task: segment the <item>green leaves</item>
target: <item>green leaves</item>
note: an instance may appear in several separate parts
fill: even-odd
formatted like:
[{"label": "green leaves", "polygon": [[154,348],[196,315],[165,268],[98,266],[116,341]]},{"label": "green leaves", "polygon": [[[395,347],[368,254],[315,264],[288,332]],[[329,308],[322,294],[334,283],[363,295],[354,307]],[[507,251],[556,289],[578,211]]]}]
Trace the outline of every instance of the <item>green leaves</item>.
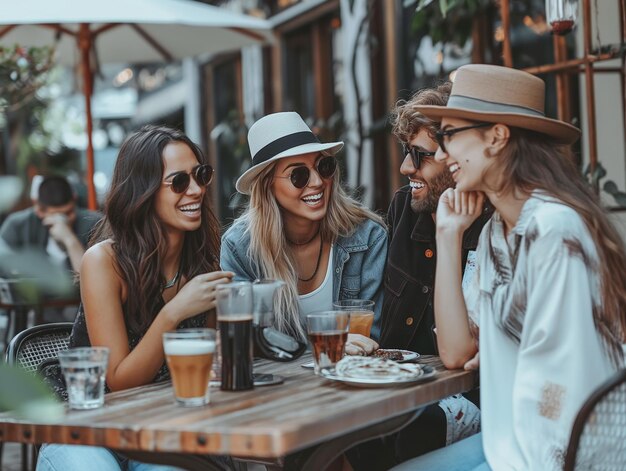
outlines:
[{"label": "green leaves", "polygon": [[56,420],[63,416],[64,407],[55,397],[53,393],[36,375],[30,374],[20,368],[0,363],[0,411],[12,411],[17,416],[29,419],[50,420]]},{"label": "green leaves", "polygon": [[17,44],[12,47],[0,47],[0,110],[7,107],[11,110],[17,109],[24,103],[32,99],[38,89],[46,83],[47,73],[53,65],[54,48],[48,47],[37,47],[25,48]]},{"label": "green leaves", "polygon": [[418,35],[427,35],[431,37],[433,44],[440,42],[457,44],[462,48],[471,35],[473,18],[492,4],[493,0],[419,0],[415,12],[412,23],[413,31]]}]

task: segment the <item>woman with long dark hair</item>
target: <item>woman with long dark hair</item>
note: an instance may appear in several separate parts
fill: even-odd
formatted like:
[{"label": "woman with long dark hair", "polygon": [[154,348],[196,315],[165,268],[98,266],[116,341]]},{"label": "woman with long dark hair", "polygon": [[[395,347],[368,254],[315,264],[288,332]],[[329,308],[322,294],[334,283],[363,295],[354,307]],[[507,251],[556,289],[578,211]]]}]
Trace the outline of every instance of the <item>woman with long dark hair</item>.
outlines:
[{"label": "woman with long dark hair", "polygon": [[[106,379],[107,386],[112,392],[163,380],[169,377],[162,345],[162,333],[179,328],[214,326],[215,285],[231,281],[232,273],[220,271],[218,259],[220,242],[218,224],[209,206],[207,191],[213,172],[199,148],[180,131],[161,126],[146,126],[126,140],[120,150],[105,205],[104,216],[97,227],[89,248],[82,260],[80,281],[82,305],[77,316],[71,338],[71,346],[106,346],[110,351]],[[103,448],[62,445],[45,445],[40,455],[37,469],[83,469],[88,462],[90,469],[152,468],[152,466],[125,460],[111,451]]]},{"label": "woman with long dark hair", "polygon": [[[574,418],[592,391],[624,365],[623,341],[626,330],[626,258],[622,241],[590,187],[584,182],[576,166],[569,146],[580,137],[578,128],[544,116],[544,82],[538,78],[518,70],[488,65],[468,65],[458,69],[447,107],[423,106],[418,109],[425,115],[441,121],[436,159],[448,166],[457,187],[442,194],[437,213],[437,262],[435,300],[438,345],[442,359],[448,368],[477,368],[480,350],[481,420],[483,433],[403,465],[398,469],[459,470],[560,470],[562,466]],[[480,235],[473,278],[461,284],[460,234],[478,217],[485,195],[497,210]]]}]

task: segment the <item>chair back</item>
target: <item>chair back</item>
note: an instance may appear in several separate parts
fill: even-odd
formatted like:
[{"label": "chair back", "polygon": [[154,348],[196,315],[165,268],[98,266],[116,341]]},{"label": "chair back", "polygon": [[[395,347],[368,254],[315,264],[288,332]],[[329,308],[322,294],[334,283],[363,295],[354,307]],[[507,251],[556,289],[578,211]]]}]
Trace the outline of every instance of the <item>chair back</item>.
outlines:
[{"label": "chair back", "polygon": [[36,373],[40,365],[45,361],[52,359],[56,359],[59,351],[67,350],[69,346],[69,340],[73,325],[71,322],[44,324],[32,327],[25,330],[16,335],[10,342],[6,354],[6,363],[20,366],[28,372]]},{"label": "chair back", "polygon": [[585,470],[609,471],[626,470],[626,369],[621,369],[593,392],[579,411],[573,426],[568,447],[565,458],[564,471]]}]

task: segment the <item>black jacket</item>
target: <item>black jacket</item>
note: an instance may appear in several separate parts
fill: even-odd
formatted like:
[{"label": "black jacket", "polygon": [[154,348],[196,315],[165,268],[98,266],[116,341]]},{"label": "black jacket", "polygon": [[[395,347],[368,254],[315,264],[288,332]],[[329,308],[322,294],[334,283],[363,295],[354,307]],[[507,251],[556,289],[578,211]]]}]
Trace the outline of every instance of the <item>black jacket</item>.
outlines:
[{"label": "black jacket", "polygon": [[[436,342],[433,331],[434,323],[433,297],[436,262],[436,227],[430,213],[415,213],[411,208],[411,188],[407,186],[397,191],[390,206],[387,217],[389,229],[389,245],[384,284],[384,297],[382,311],[382,328],[380,340],[381,347],[406,349],[425,354],[437,354]],[[468,252],[475,249],[483,226],[491,216],[492,210],[487,208],[465,233],[463,239],[462,269],[464,269]]]}]

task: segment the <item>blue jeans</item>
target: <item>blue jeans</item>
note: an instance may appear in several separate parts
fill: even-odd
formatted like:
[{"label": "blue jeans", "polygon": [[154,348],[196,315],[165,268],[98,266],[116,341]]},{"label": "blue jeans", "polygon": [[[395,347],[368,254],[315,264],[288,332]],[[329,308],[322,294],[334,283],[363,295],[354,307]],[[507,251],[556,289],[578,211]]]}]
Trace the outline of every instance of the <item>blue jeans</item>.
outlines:
[{"label": "blue jeans", "polygon": [[90,446],[76,445],[44,444],[40,451],[37,464],[36,471],[81,471],[87,469],[91,471],[113,471],[117,470],[128,471],[177,471],[181,469],[169,466],[143,463],[125,458],[106,448]]},{"label": "blue jeans", "polygon": [[482,434],[478,433],[470,437],[440,449],[407,461],[391,469],[391,471],[417,471],[421,470],[428,471],[490,471],[483,452],[482,439]]}]

